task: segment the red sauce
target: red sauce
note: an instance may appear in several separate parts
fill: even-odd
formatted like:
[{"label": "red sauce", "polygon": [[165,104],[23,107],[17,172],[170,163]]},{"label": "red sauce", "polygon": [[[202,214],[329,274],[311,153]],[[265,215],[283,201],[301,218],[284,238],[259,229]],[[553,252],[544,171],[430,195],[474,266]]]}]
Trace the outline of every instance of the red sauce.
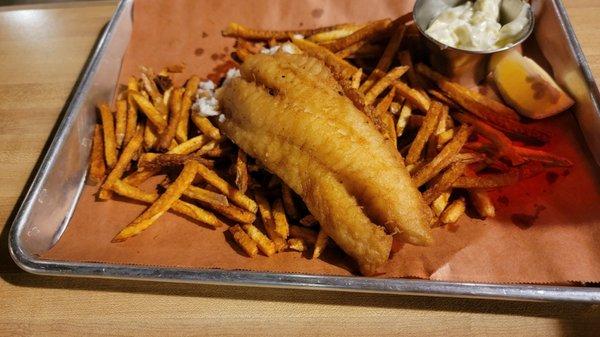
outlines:
[{"label": "red sauce", "polygon": [[559,177],[559,174],[555,172],[550,171],[546,173],[546,181],[550,184],[552,184],[556,182]]}]

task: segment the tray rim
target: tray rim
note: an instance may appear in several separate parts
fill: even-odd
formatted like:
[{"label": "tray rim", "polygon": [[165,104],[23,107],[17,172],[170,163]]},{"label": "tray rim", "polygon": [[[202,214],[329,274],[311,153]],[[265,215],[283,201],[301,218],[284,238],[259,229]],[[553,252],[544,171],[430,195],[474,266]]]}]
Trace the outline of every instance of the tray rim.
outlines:
[{"label": "tray rim", "polygon": [[[89,61],[83,72],[82,79],[75,91],[66,111],[32,181],[15,217],[9,232],[9,252],[12,258],[21,269],[32,274],[46,275],[175,282],[238,286],[250,286],[374,293],[495,299],[533,301],[554,301],[600,303],[600,287],[540,285],[536,284],[514,284],[455,282],[415,279],[362,277],[356,276],[336,276],[215,269],[199,269],[110,264],[106,263],[87,263],[41,259],[22,250],[18,234],[26,222],[32,206],[32,200],[36,197],[60,147],[81,102],[81,93],[89,89],[91,80],[113,34],[113,30],[128,4],[135,0],[121,0],[101,35]],[[552,0],[557,7],[561,22],[569,40],[569,47],[577,59],[591,92],[594,104],[599,107],[600,95],[591,71],[576,37],[563,4],[561,0]]]}]

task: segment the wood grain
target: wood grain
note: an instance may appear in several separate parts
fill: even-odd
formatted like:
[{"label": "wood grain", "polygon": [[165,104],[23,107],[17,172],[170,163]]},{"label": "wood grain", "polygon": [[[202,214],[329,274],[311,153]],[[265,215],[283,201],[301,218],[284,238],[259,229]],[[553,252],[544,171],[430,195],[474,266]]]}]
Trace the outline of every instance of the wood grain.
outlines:
[{"label": "wood grain", "polygon": [[[62,335],[66,336],[91,335],[249,335],[272,336],[305,335],[366,336],[403,335],[411,336],[434,335],[457,336],[502,335],[533,336],[593,336],[600,330],[600,307],[571,304],[520,303],[495,301],[269,289],[262,289],[140,282],[43,277],[22,273],[10,259],[7,249],[7,232],[15,207],[71,91],[94,42],[115,7],[115,2],[82,3],[0,8],[0,173],[0,221],[5,227],[0,238],[0,335]],[[596,33],[600,26],[600,0],[569,0],[566,4],[579,39],[595,74],[600,76],[600,42]]]}]

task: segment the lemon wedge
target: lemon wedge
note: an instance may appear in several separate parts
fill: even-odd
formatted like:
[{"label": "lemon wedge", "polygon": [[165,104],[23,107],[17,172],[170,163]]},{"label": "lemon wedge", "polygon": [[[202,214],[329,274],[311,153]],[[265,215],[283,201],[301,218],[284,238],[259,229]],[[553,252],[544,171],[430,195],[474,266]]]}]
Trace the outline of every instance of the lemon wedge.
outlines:
[{"label": "lemon wedge", "polygon": [[496,54],[490,59],[489,68],[492,73],[492,77],[500,93],[504,100],[521,114],[532,119],[542,119],[563,112],[574,104],[573,99],[565,92],[561,88],[547,72],[531,59],[522,55],[516,51],[513,50]]}]

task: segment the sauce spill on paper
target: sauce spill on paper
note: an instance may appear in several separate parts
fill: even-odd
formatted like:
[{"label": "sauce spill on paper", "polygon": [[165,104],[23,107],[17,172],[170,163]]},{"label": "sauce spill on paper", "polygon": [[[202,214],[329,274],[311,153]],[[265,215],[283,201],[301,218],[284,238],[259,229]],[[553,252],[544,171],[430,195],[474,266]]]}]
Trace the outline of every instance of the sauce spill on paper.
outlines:
[{"label": "sauce spill on paper", "polygon": [[534,214],[516,213],[511,215],[511,220],[515,225],[524,230],[529,228],[534,225],[535,222],[538,218],[541,212],[547,208],[545,206],[536,204],[535,206],[535,210]]}]

